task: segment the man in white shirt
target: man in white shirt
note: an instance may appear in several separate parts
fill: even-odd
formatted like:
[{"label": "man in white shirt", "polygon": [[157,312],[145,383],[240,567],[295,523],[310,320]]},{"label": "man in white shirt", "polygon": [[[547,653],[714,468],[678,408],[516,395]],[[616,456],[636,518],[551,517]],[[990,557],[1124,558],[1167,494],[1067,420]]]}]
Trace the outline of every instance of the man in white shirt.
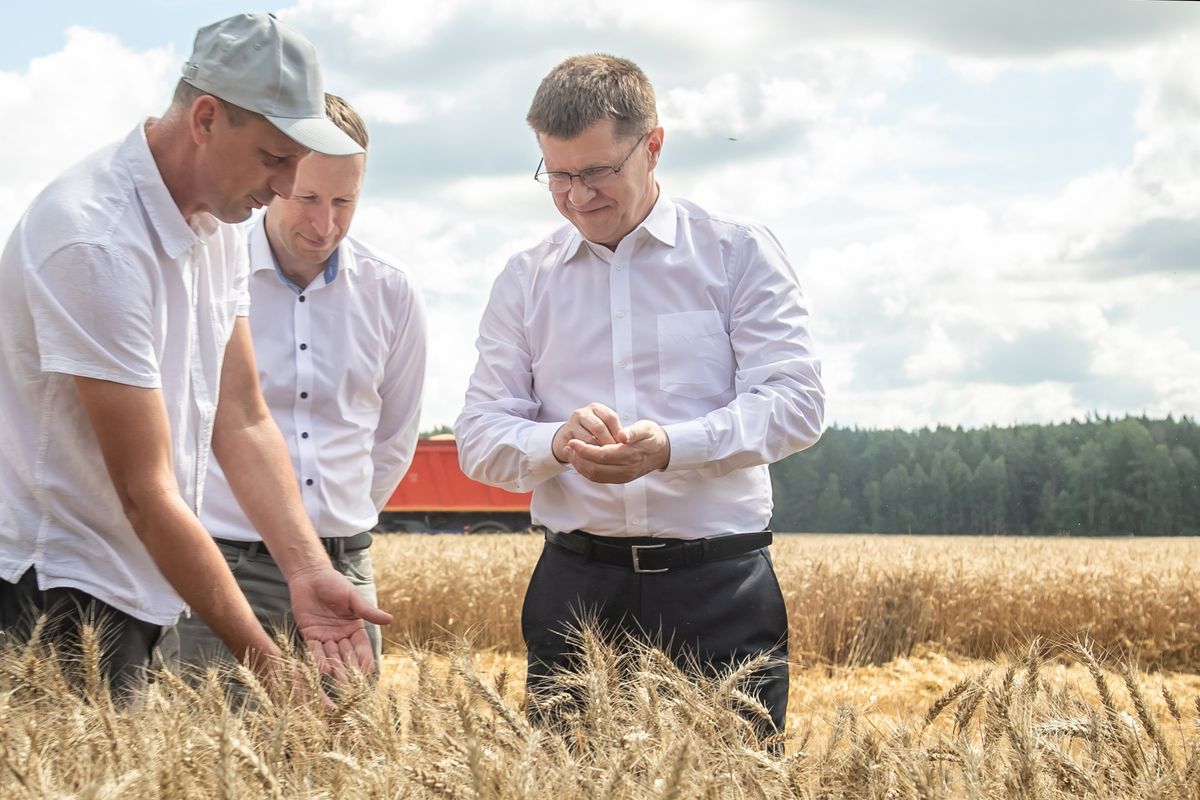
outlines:
[{"label": "man in white shirt", "polygon": [[[379,512],[411,462],[417,438],[426,349],[425,314],[419,294],[395,261],[348,234],[363,182],[366,153],[343,156],[310,155],[300,163],[291,197],[276,197],[250,231],[250,324],[263,396],[283,434],[304,505],[334,565],[373,606],[376,594],[368,547]],[[215,540],[261,623],[282,630],[294,630],[286,578],[242,510],[218,464],[210,463],[201,520]],[[178,624],[182,661],[200,665],[228,659],[228,651],[204,621],[193,617]],[[365,150],[369,141],[364,121],[342,98],[326,95],[326,115]],[[367,625],[376,665],[381,657],[380,627]]]},{"label": "man in white shirt", "polygon": [[638,66],[624,59],[597,55],[568,58],[542,81],[527,117],[544,156],[535,174],[569,224],[510,260],[496,281],[480,326],[479,359],[455,428],[463,469],[470,477],[516,491],[533,491],[531,514],[546,530],[546,543],[526,595],[521,621],[528,652],[528,696],[535,714],[555,670],[571,663],[573,651],[563,630],[585,615],[610,631],[623,631],[665,642],[682,665],[694,657],[709,673],[768,651],[775,656],[751,686],[770,711],[773,724],[759,729],[765,737],[783,730],[787,696],[786,611],[766,548],[772,501],[768,464],[810,446],[821,434],[824,394],[800,288],[779,243],[763,226],[716,214],[662,194],[653,174],[664,145],[652,87]]},{"label": "man in white shirt", "polygon": [[273,197],[290,195],[299,161],[313,150],[338,155],[362,150],[324,116],[324,98],[315,50],[303,36],[268,15],[243,14],[203,27],[166,114],[137,125],[124,142],[103,149],[65,172],[38,196],[17,225],[0,260],[0,505],[0,627],[8,640],[29,635],[30,615],[46,612],[56,645],[78,655],[80,623],[99,619],[105,632],[102,667],[113,688],[121,688],[155,660],[180,612],[188,606],[208,622],[237,657],[271,681],[278,674],[280,650],[256,619],[214,543],[197,518],[211,453],[223,466],[242,506],[280,559],[289,581],[297,623],[324,670],[372,666],[364,620],[383,623],[391,617],[366,603],[331,565],[304,512],[282,440],[259,391],[249,329],[245,241],[236,224]]}]

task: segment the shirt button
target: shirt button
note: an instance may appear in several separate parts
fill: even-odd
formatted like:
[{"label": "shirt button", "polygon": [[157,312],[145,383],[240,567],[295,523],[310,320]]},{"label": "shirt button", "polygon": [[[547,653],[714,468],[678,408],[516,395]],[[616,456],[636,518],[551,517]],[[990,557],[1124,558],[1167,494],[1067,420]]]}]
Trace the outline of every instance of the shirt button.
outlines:
[{"label": "shirt button", "polygon": [[301,439],[305,439],[309,438],[309,433],[307,432],[302,432],[301,435]]},{"label": "shirt button", "polygon": [[303,294],[298,297],[299,302],[304,303],[302,302],[306,302],[306,298]]},{"label": "shirt button", "polygon": [[299,349],[303,351],[303,350],[307,350],[308,346],[307,344],[303,343],[299,344]]},{"label": "shirt button", "polygon": [[301,399],[306,399],[308,398],[308,394],[306,391],[302,391],[299,395]]},{"label": "shirt button", "polygon": [[622,415],[622,419],[626,422],[628,422],[632,420],[632,414],[627,412]]},{"label": "shirt button", "polygon": [[622,309],[620,309],[616,311],[616,317],[619,318],[624,318],[626,312]]},{"label": "shirt button", "polygon": [[309,478],[311,479],[306,479],[305,483],[309,486],[312,486],[314,482],[313,479]]},{"label": "shirt button", "polygon": [[615,266],[615,270],[619,271],[623,270],[623,266],[622,264],[618,264],[616,265]]},{"label": "shirt button", "polygon": [[627,363],[626,360],[622,359],[617,362],[618,367],[625,368]]},{"label": "shirt button", "polygon": [[640,518],[636,516],[631,518],[631,520],[632,524],[636,525],[640,523]]}]

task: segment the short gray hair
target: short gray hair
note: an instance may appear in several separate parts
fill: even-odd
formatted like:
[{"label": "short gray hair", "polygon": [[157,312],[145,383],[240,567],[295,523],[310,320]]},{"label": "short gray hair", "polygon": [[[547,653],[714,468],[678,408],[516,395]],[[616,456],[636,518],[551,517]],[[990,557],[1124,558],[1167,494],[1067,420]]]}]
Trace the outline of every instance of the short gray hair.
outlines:
[{"label": "short gray hair", "polygon": [[188,109],[196,100],[205,95],[214,97],[222,106],[231,126],[239,127],[245,123],[250,115],[259,115],[200,89],[181,79],[176,86],[171,105],[182,110]]},{"label": "short gray hair", "polygon": [[633,61],[605,54],[591,54],[568,58],[553,69],[542,81],[538,88],[526,118],[527,122],[536,133],[568,140],[579,135],[596,122],[606,119],[614,120],[616,136],[631,137],[646,133],[658,124],[654,89],[641,69]]}]

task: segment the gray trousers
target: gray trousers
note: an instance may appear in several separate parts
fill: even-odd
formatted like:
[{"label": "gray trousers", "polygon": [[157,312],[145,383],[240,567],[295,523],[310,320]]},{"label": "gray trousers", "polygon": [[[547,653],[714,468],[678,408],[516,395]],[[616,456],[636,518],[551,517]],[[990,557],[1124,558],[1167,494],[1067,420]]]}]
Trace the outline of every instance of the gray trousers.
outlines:
[{"label": "gray trousers", "polygon": [[[275,561],[260,543],[233,544],[217,540],[218,546],[260,623],[269,631],[287,632],[301,652],[308,649],[297,633],[292,615],[289,589],[282,573]],[[232,655],[225,645],[196,613],[181,618],[176,628],[179,639],[180,660],[185,664],[203,668],[211,664],[228,665],[235,663]],[[374,606],[378,602],[369,549],[348,551],[337,550],[330,555],[333,566],[353,584],[360,595]],[[381,633],[378,625],[367,623],[366,628],[378,671],[381,658]]]}]

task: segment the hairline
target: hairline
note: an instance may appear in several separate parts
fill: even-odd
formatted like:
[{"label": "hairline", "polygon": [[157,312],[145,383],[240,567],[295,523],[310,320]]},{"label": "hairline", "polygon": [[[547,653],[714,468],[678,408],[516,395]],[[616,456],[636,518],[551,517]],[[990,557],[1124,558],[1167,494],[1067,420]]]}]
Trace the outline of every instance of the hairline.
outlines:
[{"label": "hairline", "polygon": [[635,138],[648,132],[658,126],[657,103],[653,85],[640,67],[631,60],[604,53],[593,53],[566,58],[555,66],[539,83],[526,116],[526,121],[536,134],[570,140],[580,135],[597,123],[607,119],[612,121],[614,136]]}]

